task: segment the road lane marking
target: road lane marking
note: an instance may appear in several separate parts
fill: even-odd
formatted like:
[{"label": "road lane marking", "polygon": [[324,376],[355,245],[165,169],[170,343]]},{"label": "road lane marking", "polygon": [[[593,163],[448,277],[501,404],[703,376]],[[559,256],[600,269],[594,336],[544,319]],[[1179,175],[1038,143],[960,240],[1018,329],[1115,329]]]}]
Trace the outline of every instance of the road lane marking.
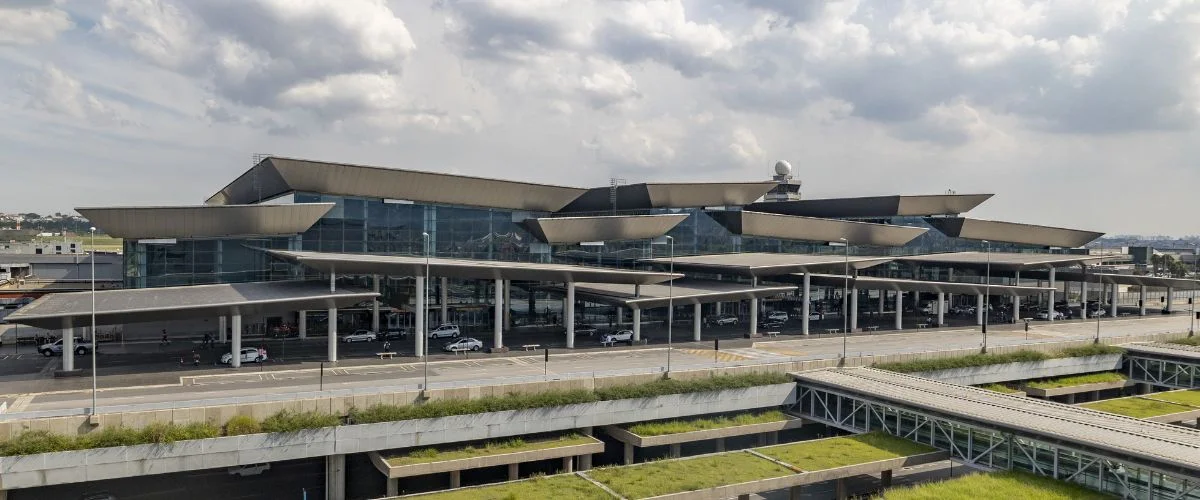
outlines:
[{"label": "road lane marking", "polygon": [[20,412],[24,410],[30,403],[34,399],[35,395],[33,394],[23,394],[18,396],[13,403],[9,408],[8,412]]}]

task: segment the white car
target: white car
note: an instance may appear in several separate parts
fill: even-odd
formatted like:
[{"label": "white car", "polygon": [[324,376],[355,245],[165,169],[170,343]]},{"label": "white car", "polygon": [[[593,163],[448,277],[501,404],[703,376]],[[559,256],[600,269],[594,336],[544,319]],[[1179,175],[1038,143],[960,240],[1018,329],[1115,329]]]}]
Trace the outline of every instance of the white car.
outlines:
[{"label": "white car", "polygon": [[808,317],[810,321],[819,321],[823,319],[824,319],[824,317],[823,313],[817,312],[810,312]]},{"label": "white car", "polygon": [[345,335],[342,339],[344,343],[373,341],[377,340],[377,334],[368,330],[357,330],[352,333]]},{"label": "white car", "polygon": [[727,315],[723,315],[718,318],[715,322],[716,325],[734,325],[738,324],[738,318],[735,316]]},{"label": "white car", "polygon": [[[1041,310],[1036,313],[1036,318],[1040,320],[1045,320],[1049,319],[1049,312],[1045,310]],[[1054,311],[1054,320],[1061,320],[1065,318],[1064,314],[1059,311]]]},{"label": "white car", "polygon": [[1105,309],[1100,309],[1092,311],[1088,313],[1090,317],[1101,317],[1106,316],[1107,313]]},{"label": "white car", "polygon": [[607,333],[602,337],[601,342],[605,343],[628,342],[632,345],[633,335],[633,330],[621,330],[615,332]]},{"label": "white car", "polygon": [[786,322],[789,317],[788,313],[783,311],[774,311],[768,315],[767,319],[773,321]]},{"label": "white car", "polygon": [[447,337],[452,338],[456,338],[461,335],[460,328],[456,325],[448,324],[444,324],[439,326],[435,329],[429,332],[428,338],[433,339]]},{"label": "white car", "polygon": [[[38,347],[38,352],[42,354],[46,357],[50,357],[56,355],[61,355],[63,348],[63,340],[60,339],[52,343],[43,344]],[[74,337],[75,344],[74,348],[75,354],[81,356],[90,353],[92,343],[79,337]]]},{"label": "white car", "polygon": [[[260,363],[266,361],[268,358],[266,350],[252,347],[241,348],[240,356],[240,360],[242,363],[251,362],[256,362]],[[233,353],[225,353],[220,359],[220,364],[231,364],[233,356]]]},{"label": "white car", "polygon": [[474,338],[460,338],[449,343],[443,346],[442,349],[447,352],[472,351],[477,351],[483,348],[483,344],[481,341]]}]

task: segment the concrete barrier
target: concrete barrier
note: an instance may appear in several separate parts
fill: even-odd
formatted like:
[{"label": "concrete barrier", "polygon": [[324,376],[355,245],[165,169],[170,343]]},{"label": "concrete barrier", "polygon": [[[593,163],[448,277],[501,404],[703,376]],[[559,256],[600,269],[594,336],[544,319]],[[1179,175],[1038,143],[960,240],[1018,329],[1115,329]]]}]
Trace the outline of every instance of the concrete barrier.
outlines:
[{"label": "concrete barrier", "polygon": [[1029,362],[1008,363],[934,371],[911,373],[914,375],[950,383],[965,385],[975,385],[1004,382],[1045,378],[1086,373],[1112,371],[1120,369],[1122,364],[1122,355],[1114,354],[1073,358],[1060,358]]},{"label": "concrete barrier", "polygon": [[8,457],[0,457],[0,490],[6,490],[183,471],[249,465],[287,460],[422,446],[571,430],[580,428],[784,406],[795,403],[797,389],[793,382],[749,388],[610,401],[552,407],[371,424],[351,425],[281,434],[258,434],[176,442],[172,444],[153,444]]},{"label": "concrete barrier", "polygon": [[604,426],[604,432],[618,441],[640,447],[659,446],[706,440],[782,431],[801,427],[803,420],[789,417],[781,421],[720,428],[653,436],[641,436],[619,426]]},{"label": "concrete barrier", "polygon": [[1121,389],[1137,384],[1134,382],[1123,380],[1121,381],[1096,383],[1088,384],[1084,384],[1046,389],[1035,388],[1022,385],[1020,389],[1030,396],[1043,398],[1057,396],[1115,389]]},{"label": "concrete barrier", "polygon": [[605,448],[604,443],[591,437],[589,443],[509,453],[503,453],[465,458],[404,465],[392,465],[377,452],[371,452],[371,459],[377,470],[390,478],[397,478],[506,465],[592,454],[603,453]]}]

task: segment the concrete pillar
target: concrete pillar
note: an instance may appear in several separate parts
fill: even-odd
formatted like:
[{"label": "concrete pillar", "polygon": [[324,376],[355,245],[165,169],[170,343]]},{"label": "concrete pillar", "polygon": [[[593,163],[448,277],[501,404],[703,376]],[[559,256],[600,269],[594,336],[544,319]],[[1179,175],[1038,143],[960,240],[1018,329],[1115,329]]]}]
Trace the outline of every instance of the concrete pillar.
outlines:
[{"label": "concrete pillar", "polygon": [[[306,339],[307,335],[307,311],[299,311],[298,316],[298,331],[300,339]],[[224,317],[222,317],[222,328],[224,325]],[[224,335],[222,332],[222,342]]]},{"label": "concrete pillar", "polygon": [[632,314],[632,322],[633,340],[636,342],[641,340],[641,309],[633,309]]},{"label": "concrete pillar", "polygon": [[837,500],[846,500],[848,496],[847,491],[845,480],[844,478],[838,478],[835,483],[835,495]]},{"label": "concrete pillar", "polygon": [[386,482],[387,483],[386,490],[386,494],[390,497],[399,495],[399,478],[388,478]]},{"label": "concrete pillar", "polygon": [[1066,395],[1066,404],[1075,404],[1076,400],[1076,395],[1075,393],[1071,393]]},{"label": "concrete pillar", "polygon": [[[379,316],[380,302],[377,296],[372,303],[372,307],[371,328],[373,332],[380,332],[380,321]],[[376,294],[380,292],[380,275],[372,275],[373,290]]]},{"label": "concrete pillar", "polygon": [[327,360],[330,362],[337,362],[337,349],[338,345],[337,330],[337,308],[329,308],[328,313],[329,318],[328,325],[328,330],[327,349],[328,353]]},{"label": "concrete pillar", "polygon": [[616,317],[616,326],[619,327],[624,324],[624,311],[625,311],[624,307],[620,307],[618,306],[615,313]]},{"label": "concrete pillar", "polygon": [[1085,277],[1085,278],[1081,283],[1081,293],[1080,298],[1081,310],[1080,319],[1088,319],[1088,309],[1087,305],[1088,297],[1088,284],[1086,280],[1086,265],[1081,265],[1081,269]]},{"label": "concrete pillar", "polygon": [[630,465],[634,463],[634,446],[629,443],[624,443],[623,457],[623,461],[624,465]]},{"label": "concrete pillar", "polygon": [[512,287],[511,280],[506,280],[503,282],[504,286],[504,301],[505,307],[503,311],[503,321],[505,329],[512,329],[512,313],[511,291]]},{"label": "concrete pillar", "polygon": [[903,292],[897,290],[895,298],[895,316],[894,320],[895,324],[895,330],[902,330],[902,318]]},{"label": "concrete pillar", "polygon": [[[218,319],[218,340],[223,344],[228,342],[227,331],[228,331],[227,318],[226,316],[219,316]],[[303,338],[304,330],[302,329],[301,337]]]},{"label": "concrete pillar", "polygon": [[893,470],[885,470],[880,472],[880,485],[885,488],[892,486]]},{"label": "concrete pillar", "polygon": [[984,294],[978,294],[977,296],[976,315],[977,325],[983,325],[984,321],[985,307],[986,307]]},{"label": "concrete pillar", "polygon": [[698,303],[693,305],[693,340],[697,342],[701,341],[702,315],[702,305]]},{"label": "concrete pillar", "polygon": [[1054,321],[1055,304],[1056,270],[1053,268],[1049,268],[1049,277],[1048,286],[1050,289],[1047,293],[1047,299],[1048,321]]},{"label": "concrete pillar", "polygon": [[[578,456],[578,470],[583,471],[590,470],[592,467],[592,454],[586,454]],[[583,435],[590,436],[594,436],[593,427],[582,427],[580,431]]]},{"label": "concrete pillar", "polygon": [[[749,331],[751,336],[755,336],[758,332],[757,328],[758,326],[758,311],[759,301],[756,299],[750,299],[750,329]],[[757,277],[751,277],[751,287],[757,287]]]},{"label": "concrete pillar", "polygon": [[802,486],[796,485],[798,486],[793,486],[789,488],[789,500],[801,500],[802,496]]},{"label": "concrete pillar", "polygon": [[231,351],[232,355],[230,367],[237,368],[241,366],[241,358],[240,354],[242,346],[242,323],[242,318],[240,314],[235,314],[231,316],[232,330],[232,340]]},{"label": "concrete pillar", "polygon": [[[494,284],[495,292],[494,325],[494,349],[503,349],[503,331],[504,311],[508,306],[504,299],[503,293],[504,285],[504,281],[500,279],[496,279]],[[445,311],[445,306],[443,302],[443,311]],[[443,287],[445,282],[445,278],[443,278]]]},{"label": "concrete pillar", "polygon": [[511,464],[508,464],[508,478],[510,481],[519,479],[519,464],[515,463]]},{"label": "concrete pillar", "polygon": [[805,272],[803,275],[802,296],[802,335],[809,335],[810,331],[810,323],[811,283],[811,277],[809,273]]},{"label": "concrete pillar", "polygon": [[946,307],[945,300],[945,292],[938,292],[937,297],[936,312],[937,310],[937,326],[941,327],[944,323],[944,315]]},{"label": "concrete pillar", "polygon": [[440,314],[439,319],[441,324],[449,324],[450,320],[448,314],[448,278],[442,277],[440,280],[439,294]]},{"label": "concrete pillar", "polygon": [[1147,295],[1145,286],[1139,286],[1139,316],[1146,316],[1146,305]]},{"label": "concrete pillar", "polygon": [[1174,291],[1173,287],[1168,287],[1167,291],[1165,308],[1167,312],[1170,312],[1174,309],[1172,308]]},{"label": "concrete pillar", "polygon": [[325,484],[326,488],[326,500],[345,500],[345,454],[326,455],[326,479]]},{"label": "concrete pillar", "polygon": [[1101,396],[1101,390],[1097,390],[1092,392],[1090,397],[1090,401],[1099,401]]},{"label": "concrete pillar", "polygon": [[[75,370],[74,363],[74,343],[75,329],[71,327],[68,327],[62,330],[63,349],[62,354],[62,369],[69,372]],[[68,320],[68,324],[70,324],[70,320]]]},{"label": "concrete pillar", "polygon": [[[1016,323],[1020,321],[1020,311],[1021,299],[1019,295],[1014,295],[1013,300],[1012,322]],[[1020,286],[1020,272],[1016,270],[1014,280],[1014,286]]]},{"label": "concrete pillar", "polygon": [[858,330],[858,290],[855,288],[850,290],[850,301],[849,324],[849,328],[852,332]]},{"label": "concrete pillar", "polygon": [[567,287],[566,306],[564,314],[565,318],[567,348],[574,348],[575,341],[574,337],[575,317],[575,282],[568,282]]},{"label": "concrete pillar", "polygon": [[726,451],[726,445],[725,438],[717,438],[714,440],[715,452],[722,452]]},{"label": "concrete pillar", "polygon": [[681,456],[681,443],[674,443],[669,445],[669,454],[670,458],[677,458]]},{"label": "concrete pillar", "polygon": [[885,310],[886,290],[878,290],[878,311],[881,315]]},{"label": "concrete pillar", "polygon": [[425,323],[425,278],[422,276],[417,276],[414,283],[415,293],[415,302],[414,307],[415,313],[414,330],[414,352],[416,356],[421,357],[424,355],[424,346],[427,341],[428,332]]},{"label": "concrete pillar", "polygon": [[574,458],[572,455],[567,457],[563,457],[562,462],[563,464],[560,472],[565,473],[570,473],[574,472],[573,462]]},{"label": "concrete pillar", "polygon": [[1110,317],[1117,317],[1118,313],[1118,287],[1116,283],[1111,284]]},{"label": "concrete pillar", "polygon": [[715,313],[717,317],[721,316],[723,313],[723,303],[718,301],[715,305],[716,309]]},{"label": "concrete pillar", "polygon": [[1153,392],[1153,385],[1146,383],[1139,383],[1137,387],[1138,387],[1138,394],[1141,395],[1148,394]]}]

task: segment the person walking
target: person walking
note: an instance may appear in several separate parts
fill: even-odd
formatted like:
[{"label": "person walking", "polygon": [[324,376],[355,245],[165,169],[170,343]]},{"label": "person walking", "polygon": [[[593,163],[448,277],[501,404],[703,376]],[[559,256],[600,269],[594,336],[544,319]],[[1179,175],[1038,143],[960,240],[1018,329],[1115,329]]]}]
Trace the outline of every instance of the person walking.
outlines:
[{"label": "person walking", "polygon": [[200,357],[199,353],[195,350],[192,351],[193,365],[195,366],[199,366],[200,361]]},{"label": "person walking", "polygon": [[167,332],[164,328],[161,334],[161,339],[160,346],[165,345],[169,345],[170,343]]}]

